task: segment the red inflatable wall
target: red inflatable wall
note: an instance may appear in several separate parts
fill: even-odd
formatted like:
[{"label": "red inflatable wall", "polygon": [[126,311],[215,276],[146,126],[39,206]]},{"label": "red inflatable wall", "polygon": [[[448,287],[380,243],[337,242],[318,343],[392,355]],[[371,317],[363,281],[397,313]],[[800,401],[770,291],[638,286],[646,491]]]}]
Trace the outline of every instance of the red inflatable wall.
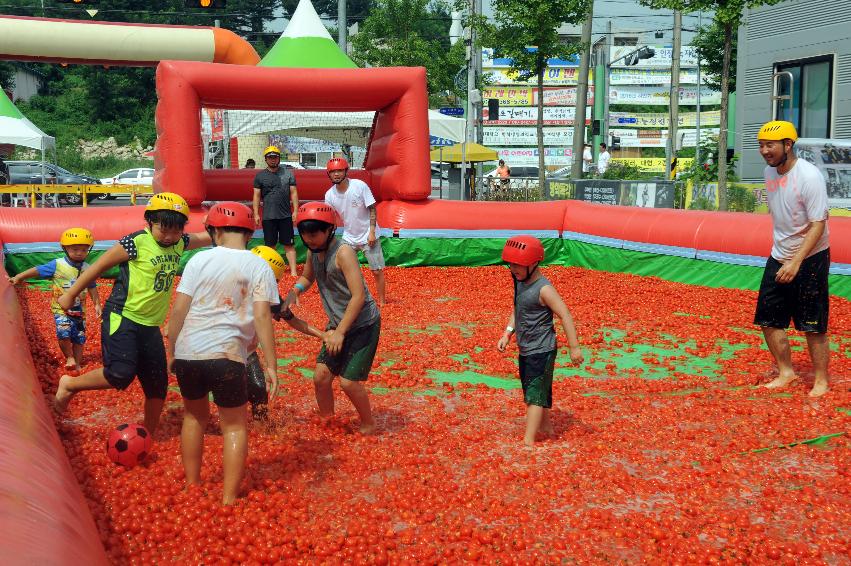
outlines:
[{"label": "red inflatable wall", "polygon": [[403,201],[395,200],[379,204],[378,210],[378,223],[383,228],[389,228],[397,232],[402,229],[489,230],[507,229],[518,230],[562,230],[567,201],[552,201],[528,203],[443,201],[439,200]]},{"label": "red inflatable wall", "polygon": [[372,176],[374,194],[382,199],[422,199],[430,195],[430,179],[426,79],[424,68],[315,69],[285,69],[249,67],[203,63],[166,61],[157,67],[157,90],[159,101],[156,112],[157,134],[154,186],[156,191],[172,191],[183,195],[192,207],[208,199],[202,166],[200,106],[225,109],[320,111],[377,111],[365,167]]},{"label": "red inflatable wall", "polygon": [[31,564],[104,565],[108,563],[95,525],[57,433],[35,372],[15,290],[9,285],[5,269],[0,268],[0,326],[3,330],[3,340],[0,352],[0,436],[2,443],[0,450],[0,547],[6,564]]},{"label": "red inflatable wall", "polygon": [[[234,200],[251,201],[253,197],[253,180],[258,171],[257,169],[212,169],[203,171],[203,181],[206,187],[206,200],[214,201],[219,200]],[[324,169],[293,169],[300,200],[324,200],[324,196],[331,184]],[[373,179],[371,172],[364,170],[349,170],[349,177],[362,180],[372,187]],[[380,196],[376,194],[376,200],[380,200]]]}]

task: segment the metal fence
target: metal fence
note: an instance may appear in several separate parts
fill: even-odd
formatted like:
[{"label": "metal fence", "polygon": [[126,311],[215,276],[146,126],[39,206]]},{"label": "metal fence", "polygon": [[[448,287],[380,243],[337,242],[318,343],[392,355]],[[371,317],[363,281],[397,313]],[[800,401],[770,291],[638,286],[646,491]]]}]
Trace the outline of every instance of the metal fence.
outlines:
[{"label": "metal fence", "polygon": [[0,185],[0,195],[10,195],[8,199],[1,199],[4,203],[8,200],[11,206],[26,207],[49,206],[60,207],[60,195],[79,195],[81,206],[86,207],[90,199],[90,195],[119,194],[129,196],[132,203],[136,204],[136,198],[140,196],[149,196],[153,194],[152,187],[145,185],[78,185],[34,184],[30,185],[19,184],[15,185]]},{"label": "metal fence", "polygon": [[478,182],[472,200],[485,201],[526,202],[544,200],[538,177],[513,177],[509,179],[485,178]]}]

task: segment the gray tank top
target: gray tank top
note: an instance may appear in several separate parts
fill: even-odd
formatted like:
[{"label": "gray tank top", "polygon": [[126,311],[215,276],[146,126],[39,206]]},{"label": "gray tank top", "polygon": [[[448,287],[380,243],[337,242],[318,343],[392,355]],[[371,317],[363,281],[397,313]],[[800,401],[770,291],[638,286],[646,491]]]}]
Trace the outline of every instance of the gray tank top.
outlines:
[{"label": "gray tank top", "polygon": [[[324,261],[320,261],[318,254],[312,254],[312,265],[324,310],[329,319],[327,329],[336,328],[342,319],[352,295],[348,287],[344,274],[336,265],[336,255],[341,246],[340,241],[334,238],[325,254]],[[365,295],[364,304],[358,316],[352,325],[349,331],[367,326],[375,322],[380,316],[379,310],[361,274],[364,285]]]},{"label": "gray tank top", "polygon": [[541,288],[552,283],[543,276],[534,282],[527,285],[519,281],[515,282],[515,296],[514,300],[515,312],[515,324],[516,338],[520,354],[524,356],[552,351],[556,349],[556,335],[553,325],[553,313],[548,307],[540,304],[539,300]]}]

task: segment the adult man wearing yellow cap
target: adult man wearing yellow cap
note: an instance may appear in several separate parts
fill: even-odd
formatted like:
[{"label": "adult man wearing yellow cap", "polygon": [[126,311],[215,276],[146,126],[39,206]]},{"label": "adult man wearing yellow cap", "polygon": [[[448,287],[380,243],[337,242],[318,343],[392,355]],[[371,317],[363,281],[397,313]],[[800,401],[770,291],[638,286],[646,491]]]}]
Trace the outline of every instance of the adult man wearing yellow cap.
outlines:
[{"label": "adult man wearing yellow cap", "polygon": [[264,158],[266,162],[266,168],[258,172],[254,179],[253,211],[256,224],[261,225],[260,205],[263,204],[262,223],[265,245],[274,248],[279,242],[283,245],[292,277],[297,276],[296,265],[296,254],[294,246],[294,224],[299,203],[295,177],[290,168],[280,166],[280,148],[270,145],[264,151]]},{"label": "adult man wearing yellow cap", "polygon": [[827,221],[828,217],[828,202],[825,180],[818,168],[795,155],[794,145],[798,137],[794,125],[784,121],[772,121],[765,124],[758,133],[759,150],[767,165],[764,172],[769,212],[773,221],[773,246],[762,278],[754,323],[762,327],[767,345],[778,366],[779,375],[764,386],[771,389],[783,387],[796,380],[786,329],[792,320],[798,330],[805,333],[814,371],[814,383],[809,395],[815,398],[828,392],[828,376],[829,346],[827,331],[828,321],[828,277],[830,258]]}]

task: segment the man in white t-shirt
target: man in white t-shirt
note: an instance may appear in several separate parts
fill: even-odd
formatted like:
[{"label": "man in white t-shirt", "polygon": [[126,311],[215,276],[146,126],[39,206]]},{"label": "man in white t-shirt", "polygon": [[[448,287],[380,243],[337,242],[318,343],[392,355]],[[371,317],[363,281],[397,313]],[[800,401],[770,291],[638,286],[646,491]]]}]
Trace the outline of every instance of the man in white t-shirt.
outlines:
[{"label": "man in white t-shirt", "polygon": [[593,163],[593,156],[590,143],[585,143],[583,153],[583,173],[587,173],[591,172]]},{"label": "man in white t-shirt", "polygon": [[186,264],[176,295],[169,322],[169,349],[170,366],[176,373],[185,408],[181,436],[181,450],[187,485],[200,484],[204,435],[210,412],[208,396],[211,392],[218,410],[223,441],[223,504],[228,505],[235,501],[243,475],[247,453],[247,425],[246,421],[247,383],[246,359],[259,340],[265,359],[265,379],[270,398],[274,398],[277,387],[277,363],[270,305],[279,304],[277,280],[265,260],[245,249],[256,227],[252,210],[241,203],[228,202],[217,204],[211,209],[205,222],[215,247],[198,253]]},{"label": "man in white t-shirt", "polygon": [[602,141],[599,145],[600,153],[598,158],[598,162],[597,166],[599,175],[603,175],[608,168],[611,156],[607,149],[607,144]]},{"label": "man in white t-shirt", "polygon": [[779,375],[764,386],[771,389],[783,387],[797,379],[792,363],[786,329],[793,320],[797,330],[805,333],[814,372],[814,383],[809,395],[816,398],[828,391],[829,342],[827,333],[829,296],[828,283],[830,260],[827,220],[829,211],[825,180],[820,171],[812,164],[796,157],[794,150],[797,134],[794,124],[783,121],[772,121],[765,124],[758,133],[760,153],[768,165],[764,171],[768,204],[773,223],[773,244],[761,283],[754,322],[762,327],[767,345],[778,366]]},{"label": "man in white t-shirt", "polygon": [[383,271],[385,264],[382,248],[377,236],[379,229],[376,218],[376,201],[368,185],[360,180],[347,178],[349,165],[345,158],[332,158],[327,162],[326,171],[333,185],[325,193],[325,203],[334,208],[341,218],[344,225],[343,241],[357,251],[362,251],[374,276],[379,306],[383,306],[386,300],[385,289],[385,279]]}]

